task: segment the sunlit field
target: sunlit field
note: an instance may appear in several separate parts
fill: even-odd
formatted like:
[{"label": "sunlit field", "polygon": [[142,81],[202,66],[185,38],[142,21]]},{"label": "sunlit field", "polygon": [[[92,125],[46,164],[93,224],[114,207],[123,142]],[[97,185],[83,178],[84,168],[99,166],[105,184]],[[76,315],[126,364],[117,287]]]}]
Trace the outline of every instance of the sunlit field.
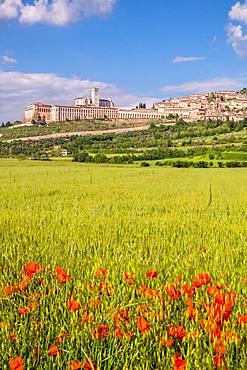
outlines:
[{"label": "sunlit field", "polygon": [[148,370],[185,369],[247,369],[247,338],[246,334],[247,316],[247,169],[196,169],[144,168],[86,165],[64,161],[43,162],[8,160],[0,160],[0,238],[1,242],[0,265],[0,369],[70,369]]}]

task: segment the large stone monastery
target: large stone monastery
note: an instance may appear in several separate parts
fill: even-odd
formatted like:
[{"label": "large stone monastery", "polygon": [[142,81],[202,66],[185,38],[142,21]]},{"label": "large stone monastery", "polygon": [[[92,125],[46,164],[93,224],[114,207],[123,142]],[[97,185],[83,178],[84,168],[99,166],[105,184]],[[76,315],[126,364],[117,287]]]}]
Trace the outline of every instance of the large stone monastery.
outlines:
[{"label": "large stone monastery", "polygon": [[62,105],[48,105],[38,102],[27,106],[25,110],[24,119],[24,123],[31,123],[33,120],[38,121],[44,120],[47,122],[60,122],[68,120],[97,119],[102,118],[113,120],[130,119],[136,119],[143,120],[148,119],[159,120],[163,118],[163,113],[158,112],[158,110],[147,109],[143,109],[126,110],[115,107],[115,105],[111,99],[101,99],[99,89],[95,87],[91,91],[91,96],[88,96],[75,98],[74,105],[70,106]]},{"label": "large stone monastery", "polygon": [[37,122],[42,120],[48,122],[62,122],[68,120],[98,119],[103,118],[116,121],[127,120],[163,120],[179,118],[185,121],[190,122],[201,120],[220,120],[225,121],[227,120],[240,121],[247,117],[247,94],[230,91],[225,91],[216,93],[200,94],[196,94],[162,101],[154,104],[152,109],[146,109],[145,105],[135,109],[127,110],[116,107],[111,99],[101,99],[99,89],[95,87],[91,91],[91,96],[79,97],[75,99],[74,104],[70,106],[64,105],[49,105],[38,102],[27,106],[25,110],[24,119],[25,123]]}]

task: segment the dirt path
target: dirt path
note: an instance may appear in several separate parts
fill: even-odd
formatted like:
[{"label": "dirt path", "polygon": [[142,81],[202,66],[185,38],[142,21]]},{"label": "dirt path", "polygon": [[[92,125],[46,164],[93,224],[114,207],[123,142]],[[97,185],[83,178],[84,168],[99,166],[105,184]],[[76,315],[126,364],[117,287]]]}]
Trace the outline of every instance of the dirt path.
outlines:
[{"label": "dirt path", "polygon": [[143,131],[148,129],[150,127],[150,123],[149,125],[146,125],[134,127],[130,127],[115,129],[102,130],[88,131],[79,131],[75,132],[59,133],[46,135],[27,137],[18,138],[9,140],[6,140],[6,142],[11,142],[19,140],[22,141],[34,141],[43,140],[51,138],[59,138],[75,136],[93,136],[97,135],[110,134],[114,133],[115,134],[119,134],[129,132]]}]

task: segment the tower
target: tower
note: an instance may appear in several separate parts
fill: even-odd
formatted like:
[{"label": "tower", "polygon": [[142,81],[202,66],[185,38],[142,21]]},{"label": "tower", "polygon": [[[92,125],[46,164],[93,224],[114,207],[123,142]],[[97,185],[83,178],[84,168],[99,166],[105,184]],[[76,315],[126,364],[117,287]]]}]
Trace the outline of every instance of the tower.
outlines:
[{"label": "tower", "polygon": [[92,87],[91,94],[92,104],[96,106],[97,107],[99,107],[100,103],[100,99],[99,88],[95,87],[93,89]]}]

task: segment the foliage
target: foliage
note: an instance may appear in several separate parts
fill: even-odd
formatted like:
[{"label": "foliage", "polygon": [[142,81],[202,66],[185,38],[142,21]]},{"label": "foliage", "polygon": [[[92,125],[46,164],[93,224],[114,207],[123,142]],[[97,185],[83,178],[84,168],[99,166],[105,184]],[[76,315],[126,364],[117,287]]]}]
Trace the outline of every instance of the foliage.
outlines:
[{"label": "foliage", "polygon": [[240,90],[240,93],[243,94],[247,94],[247,88],[242,88],[244,89]]},{"label": "foliage", "polygon": [[147,162],[141,162],[141,167],[148,167],[151,165]]}]

